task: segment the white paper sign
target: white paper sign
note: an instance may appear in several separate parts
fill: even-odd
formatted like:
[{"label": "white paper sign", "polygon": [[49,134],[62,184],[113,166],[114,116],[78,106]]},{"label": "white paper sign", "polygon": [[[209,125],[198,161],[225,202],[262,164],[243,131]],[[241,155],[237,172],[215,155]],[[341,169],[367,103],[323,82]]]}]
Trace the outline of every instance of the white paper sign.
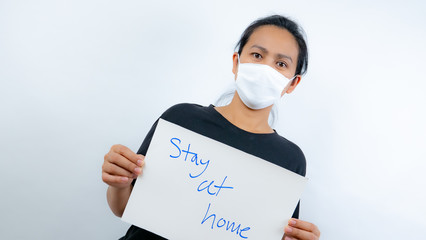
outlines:
[{"label": "white paper sign", "polygon": [[307,179],[283,168],[224,144],[201,135],[164,120],[160,119],[145,158],[146,163],[142,174],[138,178],[126,207],[122,220],[150,231],[171,240],[202,240],[253,239],[280,240],[284,233],[284,229],[296,206]]}]

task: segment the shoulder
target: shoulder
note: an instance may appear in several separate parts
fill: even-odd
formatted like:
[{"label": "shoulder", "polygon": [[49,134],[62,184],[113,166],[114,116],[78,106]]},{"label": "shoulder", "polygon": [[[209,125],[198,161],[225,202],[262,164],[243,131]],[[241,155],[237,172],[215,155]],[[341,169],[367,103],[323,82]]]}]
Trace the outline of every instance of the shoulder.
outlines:
[{"label": "shoulder", "polygon": [[198,104],[190,103],[180,103],[175,105],[174,105],[167,109],[161,116],[162,117],[168,117],[173,116],[180,113],[193,113],[199,111],[200,111],[206,107],[203,106]]},{"label": "shoulder", "polygon": [[189,103],[181,103],[173,106],[166,110],[160,117],[161,118],[168,121],[197,132],[195,128],[198,126],[205,126],[208,122],[211,117],[212,113],[211,108],[197,104]]},{"label": "shoulder", "polygon": [[189,119],[196,119],[205,117],[205,116],[208,111],[208,107],[203,106],[198,104],[188,103],[181,103],[173,106],[168,109],[162,114],[160,118],[173,122],[177,122],[186,121]]},{"label": "shoulder", "polygon": [[282,136],[277,134],[276,141],[276,146],[278,150],[277,153],[281,155],[280,158],[283,158],[291,160],[286,163],[290,166],[285,167],[291,169],[295,172],[303,176],[305,176],[306,172],[306,159],[304,154],[300,147],[291,141],[287,139]]},{"label": "shoulder", "polygon": [[278,137],[280,142],[285,145],[295,153],[293,154],[299,155],[304,158],[305,158],[303,152],[300,147],[293,142],[280,135],[277,134]]}]

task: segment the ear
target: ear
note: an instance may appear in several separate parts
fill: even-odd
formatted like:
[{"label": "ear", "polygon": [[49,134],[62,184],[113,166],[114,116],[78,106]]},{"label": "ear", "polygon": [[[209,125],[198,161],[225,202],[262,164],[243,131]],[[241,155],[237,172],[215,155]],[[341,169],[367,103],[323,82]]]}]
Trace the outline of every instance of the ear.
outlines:
[{"label": "ear", "polygon": [[289,94],[292,93],[298,84],[300,83],[301,79],[301,75],[297,75],[292,81],[291,84],[286,87],[283,91],[281,95],[282,97],[285,93]]},{"label": "ear", "polygon": [[236,80],[238,69],[238,53],[236,52],[234,52],[232,57],[233,61],[233,65],[232,72],[234,73],[235,77]]}]

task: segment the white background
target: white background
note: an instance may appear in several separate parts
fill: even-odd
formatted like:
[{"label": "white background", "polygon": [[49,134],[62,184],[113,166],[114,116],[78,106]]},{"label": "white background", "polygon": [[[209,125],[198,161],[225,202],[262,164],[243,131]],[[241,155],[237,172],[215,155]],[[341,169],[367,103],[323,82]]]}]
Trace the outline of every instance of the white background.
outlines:
[{"label": "white background", "polygon": [[308,163],[307,176],[311,179],[302,197],[301,218],[316,223],[322,232],[322,239],[420,239],[426,235],[425,183],[426,157],[425,69],[426,41],[426,4],[422,1],[242,1],[68,1],[11,1],[0,0],[0,190],[0,239],[116,239],[124,235],[129,226],[111,213],[107,205],[105,195],[107,186],[101,181],[101,167],[104,155],[114,143],[121,143],[136,151],[151,125],[162,112],[176,103],[191,102],[207,105],[213,102],[233,80],[231,59],[234,47],[244,29],[255,19],[274,13],[287,15],[302,25],[307,33],[310,53],[309,71],[293,94],[283,97],[277,131],[300,146],[305,153]]}]

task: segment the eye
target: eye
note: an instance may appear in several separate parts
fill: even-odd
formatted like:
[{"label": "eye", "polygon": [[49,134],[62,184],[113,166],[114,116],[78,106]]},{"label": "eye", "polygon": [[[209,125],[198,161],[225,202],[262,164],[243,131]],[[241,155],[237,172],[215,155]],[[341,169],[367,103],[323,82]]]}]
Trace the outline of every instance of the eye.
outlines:
[{"label": "eye", "polygon": [[287,66],[288,65],[284,62],[278,62],[276,63],[278,67],[282,68],[286,68]]},{"label": "eye", "polygon": [[254,52],[256,53],[252,53],[252,56],[257,59],[262,59],[262,55],[259,55],[261,54]]}]

